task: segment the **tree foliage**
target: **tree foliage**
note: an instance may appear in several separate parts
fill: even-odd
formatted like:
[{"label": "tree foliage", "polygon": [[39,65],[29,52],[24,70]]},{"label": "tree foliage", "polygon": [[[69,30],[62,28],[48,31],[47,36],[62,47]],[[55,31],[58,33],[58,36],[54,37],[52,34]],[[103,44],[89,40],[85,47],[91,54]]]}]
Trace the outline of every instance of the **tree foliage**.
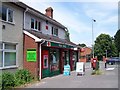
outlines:
[{"label": "tree foliage", "polygon": [[115,41],[111,38],[113,37],[110,37],[110,35],[105,34],[101,34],[96,38],[94,47],[95,55],[98,56],[99,59],[102,59],[103,56],[106,56],[106,49],[107,51],[107,55],[108,57],[115,56],[116,56],[116,52],[117,54],[116,49],[114,42]]},{"label": "tree foliage", "polygon": [[87,45],[83,43],[82,44],[78,44],[79,46],[84,47]]},{"label": "tree foliage", "polygon": [[115,41],[115,44],[117,48],[118,52],[120,52],[120,28],[116,33],[114,37]]}]

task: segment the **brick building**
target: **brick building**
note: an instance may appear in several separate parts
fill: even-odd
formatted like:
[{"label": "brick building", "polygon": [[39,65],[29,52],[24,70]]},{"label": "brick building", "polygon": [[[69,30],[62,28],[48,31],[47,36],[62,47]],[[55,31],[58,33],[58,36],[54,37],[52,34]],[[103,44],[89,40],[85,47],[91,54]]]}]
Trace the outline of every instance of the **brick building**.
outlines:
[{"label": "brick building", "polygon": [[85,47],[81,48],[80,56],[80,60],[81,62],[85,62],[90,61],[91,57],[92,49],[89,47]]}]

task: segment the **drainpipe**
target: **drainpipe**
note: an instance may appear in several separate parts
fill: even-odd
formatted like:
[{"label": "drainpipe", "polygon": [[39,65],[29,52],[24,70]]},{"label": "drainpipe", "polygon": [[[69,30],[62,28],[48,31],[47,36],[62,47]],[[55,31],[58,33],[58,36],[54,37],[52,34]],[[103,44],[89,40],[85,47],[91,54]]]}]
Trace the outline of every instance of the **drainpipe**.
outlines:
[{"label": "drainpipe", "polygon": [[24,30],[25,28],[25,16],[26,18],[25,14],[29,9],[30,8],[26,8],[26,10],[24,12]]},{"label": "drainpipe", "polygon": [[41,71],[42,73],[41,66],[41,46],[45,41],[44,39],[40,44],[40,49],[39,47],[40,53],[40,55],[39,59],[40,57],[39,61],[40,59],[39,64],[39,79],[40,81],[42,77],[41,76]]}]

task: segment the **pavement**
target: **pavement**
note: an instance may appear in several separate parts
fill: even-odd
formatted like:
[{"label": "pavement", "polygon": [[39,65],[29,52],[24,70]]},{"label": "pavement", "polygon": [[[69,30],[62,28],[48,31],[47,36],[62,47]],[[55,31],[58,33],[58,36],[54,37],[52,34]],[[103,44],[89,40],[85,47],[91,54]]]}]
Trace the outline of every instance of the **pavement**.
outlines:
[{"label": "pavement", "polygon": [[26,87],[24,88],[118,88],[118,65],[107,65],[107,68],[104,68],[104,63],[102,62],[100,62],[100,71],[103,73],[100,75],[91,75],[92,71],[92,69],[90,65],[90,63],[86,63],[85,66],[85,75],[81,76],[77,76],[75,71],[72,71],[70,76],[65,76],[62,74],[56,76],[50,77],[45,78],[41,80],[41,81],[31,85],[29,85]]}]

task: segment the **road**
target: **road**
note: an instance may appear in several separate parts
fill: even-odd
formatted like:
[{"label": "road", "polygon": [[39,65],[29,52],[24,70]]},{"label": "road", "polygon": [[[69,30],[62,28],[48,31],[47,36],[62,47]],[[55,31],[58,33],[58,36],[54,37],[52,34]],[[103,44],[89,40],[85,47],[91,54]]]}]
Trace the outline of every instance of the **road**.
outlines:
[{"label": "road", "polygon": [[72,71],[70,76],[65,76],[62,74],[52,77],[50,77],[43,79],[39,82],[38,83],[27,86],[26,88],[118,88],[118,66],[116,65],[107,65],[107,69],[104,68],[104,63],[102,62],[100,62],[100,69],[102,72],[102,74],[100,75],[91,75],[92,71],[92,69],[90,67],[90,63],[86,63],[85,66],[85,75],[83,76],[77,76],[75,71]]}]

